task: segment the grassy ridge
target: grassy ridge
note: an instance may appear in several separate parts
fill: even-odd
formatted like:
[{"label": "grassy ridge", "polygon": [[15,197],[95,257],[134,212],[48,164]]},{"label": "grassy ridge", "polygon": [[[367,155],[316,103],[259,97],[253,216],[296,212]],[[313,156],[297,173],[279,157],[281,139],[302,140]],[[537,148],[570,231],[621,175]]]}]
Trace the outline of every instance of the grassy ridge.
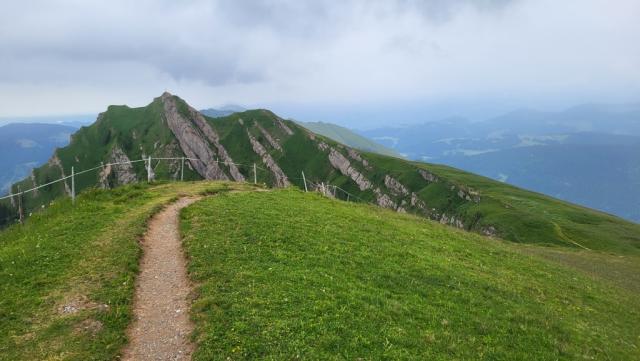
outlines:
[{"label": "grassy ridge", "polygon": [[416,218],[372,207],[339,202],[290,190],[262,193],[227,194],[199,202],[182,211],[182,231],[190,260],[189,273],[198,285],[197,298],[192,310],[196,323],[198,348],[195,360],[238,359],[502,359],[537,360],[604,359],[627,360],[640,358],[640,305],[636,302],[638,294],[539,258],[523,255],[516,245],[494,241]]},{"label": "grassy ridge", "polygon": [[[459,210],[467,214],[483,213],[482,223],[500,225],[500,237],[520,243],[554,244],[574,248],[607,251],[621,254],[640,255],[640,225],[599,211],[561,201],[538,193],[528,191],[483,177],[458,170],[447,166],[429,165],[428,169],[439,176],[481,191],[484,200],[479,204],[468,204]],[[416,163],[418,167],[428,168],[424,164]]]},{"label": "grassy ridge", "polygon": [[147,219],[163,205],[182,194],[193,194],[245,188],[242,184],[204,183],[177,183],[152,186],[142,185],[129,186],[110,191],[91,190],[81,196],[73,207],[68,199],[61,199],[51,207],[35,215],[23,226],[14,226],[0,233],[0,355],[0,360],[113,360],[127,340],[124,333],[131,317],[131,303],[140,250],[137,241],[145,230]]},{"label": "grassy ridge", "polygon": [[322,122],[299,122],[300,125],[316,133],[332,139],[338,142],[363,151],[376,153],[393,157],[403,157],[396,151],[386,147],[358,134],[351,130],[335,124]]},{"label": "grassy ridge", "polygon": [[[547,244],[578,249],[590,249],[617,253],[640,255],[640,225],[608,215],[447,167],[416,162],[370,153],[354,154],[353,150],[326,137],[313,134],[292,121],[284,120],[268,110],[256,109],[218,118],[206,119],[219,136],[220,142],[245,178],[253,180],[253,164],[257,164],[257,181],[273,186],[276,178],[253,148],[248,134],[259,142],[293,185],[303,189],[302,170],[309,182],[329,184],[340,187],[359,199],[457,226],[478,233],[489,234],[518,243]],[[92,126],[83,128],[75,134],[70,145],[55,152],[63,167],[49,164],[34,170],[34,177],[23,180],[21,184],[23,190],[69,174],[73,165],[77,171],[90,168],[110,160],[116,147],[134,161],[149,155],[156,157],[183,157],[184,153],[164,118],[164,107],[162,96],[145,107],[110,106]],[[27,214],[56,198],[67,193],[61,182],[24,196],[24,203]],[[180,160],[155,160],[153,166],[157,179],[177,179],[180,171]],[[76,177],[77,190],[97,185],[100,178],[98,169]],[[197,135],[203,132],[197,130],[187,103],[178,97],[173,97],[179,112]],[[0,203],[0,222],[14,218],[18,208],[6,200]],[[138,180],[147,178],[143,163],[132,166]],[[184,179],[195,180],[201,178],[186,163]],[[102,186],[109,187],[119,185],[113,172]],[[366,180],[362,189],[352,179],[360,176]],[[419,173],[424,169],[438,177],[437,181]],[[208,145],[216,156],[221,157],[210,141]],[[336,196],[345,200],[348,194],[338,191]],[[221,165],[222,169],[230,176],[229,166]],[[396,181],[400,182],[407,189],[398,188]],[[342,163],[342,171],[337,168],[336,162]]]}]

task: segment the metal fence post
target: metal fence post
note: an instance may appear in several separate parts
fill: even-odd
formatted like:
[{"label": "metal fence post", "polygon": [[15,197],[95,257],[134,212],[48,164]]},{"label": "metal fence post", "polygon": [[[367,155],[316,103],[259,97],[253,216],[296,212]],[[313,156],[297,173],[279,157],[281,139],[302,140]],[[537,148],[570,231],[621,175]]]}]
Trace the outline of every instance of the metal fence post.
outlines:
[{"label": "metal fence post", "polygon": [[302,175],[304,186],[305,192],[308,192],[306,180],[305,176],[304,171],[302,171]]},{"label": "metal fence post", "polygon": [[152,182],[151,181],[151,156],[149,156],[148,159],[147,171],[148,175],[148,183]]},{"label": "metal fence post", "polygon": [[75,173],[73,165],[71,168],[71,190],[72,204],[75,204]]},{"label": "metal fence post", "polygon": [[19,223],[22,224],[23,224],[24,220],[24,212],[22,204],[22,194],[21,187],[22,186],[18,185],[18,205],[19,219]]},{"label": "metal fence post", "polygon": [[185,159],[186,158],[182,157],[181,162],[181,175],[180,180],[183,181],[184,179],[184,163]]},{"label": "metal fence post", "polygon": [[254,162],[253,166],[254,180],[254,184],[257,184],[257,174],[256,165]]}]

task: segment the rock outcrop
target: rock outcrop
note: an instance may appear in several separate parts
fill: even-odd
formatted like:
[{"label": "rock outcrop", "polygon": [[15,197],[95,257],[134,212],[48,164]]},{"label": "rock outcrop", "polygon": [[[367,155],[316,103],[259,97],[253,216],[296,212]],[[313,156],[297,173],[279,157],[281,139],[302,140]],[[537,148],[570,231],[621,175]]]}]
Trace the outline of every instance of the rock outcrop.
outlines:
[{"label": "rock outcrop", "polygon": [[233,180],[238,181],[245,181],[245,177],[241,174],[226,150],[221,143],[218,135],[211,127],[201,113],[190,107],[189,106],[189,111],[194,122],[207,139],[216,149],[218,154],[228,168]]},{"label": "rock outcrop", "polygon": [[317,144],[318,148],[322,151],[326,151],[330,148],[329,145],[324,142],[323,143],[322,141]]},{"label": "rock outcrop", "polygon": [[270,145],[275,149],[282,151],[282,148],[277,139],[276,139],[262,127],[259,123],[255,122],[256,126],[267,140]]},{"label": "rock outcrop", "polygon": [[377,188],[373,191],[376,195],[376,203],[381,207],[392,209],[396,210],[398,207],[396,203],[386,194],[385,194],[378,188]]},{"label": "rock outcrop", "polygon": [[460,220],[458,219],[454,216],[447,216],[446,214],[442,214],[442,215],[439,221],[442,224],[446,224],[457,227],[457,228],[464,229],[464,223]]},{"label": "rock outcrop", "polygon": [[357,151],[352,148],[348,147],[347,149],[347,153],[350,158],[359,162],[366,168],[364,169],[371,169],[371,168],[367,160],[361,157],[361,156]]},{"label": "rock outcrop", "polygon": [[476,203],[480,203],[480,197],[479,193],[474,191],[470,189],[464,189],[460,187],[459,188],[457,194],[459,198]]},{"label": "rock outcrop", "polygon": [[413,208],[414,207],[421,209],[425,209],[427,207],[426,206],[425,202],[420,199],[417,195],[416,193],[412,192],[411,195],[410,204]]},{"label": "rock outcrop", "polygon": [[187,158],[197,159],[195,160],[189,160],[193,167],[203,178],[213,180],[227,180],[229,179],[216,161],[207,141],[199,134],[190,121],[183,116],[178,111],[176,101],[172,95],[165,92],[161,97],[164,108],[164,117],[168,126],[177,139],[180,146]]},{"label": "rock outcrop", "polygon": [[409,193],[408,189],[397,180],[389,175],[385,175],[384,183],[385,185],[392,193],[393,194],[397,196],[405,196],[409,194]]},{"label": "rock outcrop", "polygon": [[[60,160],[56,153],[55,152],[53,156],[48,162],[48,164],[59,169],[61,173],[62,178],[66,177],[64,170],[64,169]],[[66,195],[71,195],[71,191],[69,186],[65,180],[63,183]]]},{"label": "rock outcrop", "polygon": [[484,227],[481,229],[481,233],[486,236],[491,237],[495,237],[497,234],[498,233],[496,228],[493,226],[487,226],[489,227]]},{"label": "rock outcrop", "polygon": [[137,181],[137,178],[133,166],[130,162],[130,160],[126,154],[118,147],[114,147],[112,151],[109,159],[111,163],[121,163],[113,167],[118,184],[121,185],[133,183]]},{"label": "rock outcrop", "polygon": [[434,174],[424,169],[418,169],[418,173],[426,180],[430,182],[438,182],[438,177]]},{"label": "rock outcrop", "polygon": [[[129,158],[120,148],[116,146],[112,150],[108,158],[108,163],[102,168],[98,174],[98,180],[102,188],[107,189],[116,186],[128,184],[137,182],[137,177]],[[153,172],[152,174],[152,180],[153,178]]]},{"label": "rock outcrop", "polygon": [[359,189],[363,191],[371,188],[372,183],[361,173],[359,171],[352,167],[348,159],[343,155],[332,147],[328,157],[332,166],[340,171],[344,175],[350,178],[358,185]]},{"label": "rock outcrop", "polygon": [[274,177],[276,187],[286,187],[290,185],[288,178],[266,150],[255,138],[247,129],[247,133],[254,152],[260,156],[263,162],[272,173]]},{"label": "rock outcrop", "polygon": [[281,118],[276,116],[276,122],[279,127],[288,135],[293,135],[293,131],[287,126]]}]

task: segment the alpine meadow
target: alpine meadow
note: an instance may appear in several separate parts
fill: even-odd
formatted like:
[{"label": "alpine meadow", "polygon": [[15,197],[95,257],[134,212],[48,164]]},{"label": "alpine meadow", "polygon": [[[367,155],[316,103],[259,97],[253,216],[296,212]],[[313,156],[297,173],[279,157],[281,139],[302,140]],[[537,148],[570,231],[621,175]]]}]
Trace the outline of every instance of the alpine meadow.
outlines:
[{"label": "alpine meadow", "polygon": [[0,15],[0,186],[0,361],[419,360],[607,360],[640,360],[640,166],[640,54],[638,46],[640,4],[634,0],[604,1],[498,0],[477,1],[351,0],[341,2],[297,0],[83,1],[7,1]]}]

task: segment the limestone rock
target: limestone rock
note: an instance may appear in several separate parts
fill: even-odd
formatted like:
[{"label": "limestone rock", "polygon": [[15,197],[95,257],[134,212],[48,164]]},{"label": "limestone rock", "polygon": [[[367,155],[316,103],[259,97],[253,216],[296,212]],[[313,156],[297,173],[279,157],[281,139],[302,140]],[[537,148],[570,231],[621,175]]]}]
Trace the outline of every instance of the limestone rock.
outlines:
[{"label": "limestone rock", "polygon": [[229,179],[215,160],[214,155],[207,142],[198,132],[188,119],[184,117],[178,112],[176,102],[174,98],[171,94],[165,92],[161,98],[163,102],[164,110],[164,116],[168,126],[176,137],[182,150],[187,158],[198,159],[189,161],[197,172],[205,179],[227,180]]},{"label": "limestone rock", "polygon": [[386,187],[395,195],[408,195],[409,193],[408,189],[403,185],[396,179],[388,175],[385,175],[385,177],[384,182]]},{"label": "limestone rock", "polygon": [[196,110],[189,106],[189,110],[191,117],[198,128],[204,134],[207,139],[216,149],[218,154],[228,168],[233,180],[241,182],[245,180],[245,178],[239,171],[226,150],[220,142],[218,134],[211,127],[207,122],[203,115]]},{"label": "limestone rock", "polygon": [[[47,162],[51,166],[57,167],[60,171],[61,173],[61,177],[66,177],[62,164],[56,153],[54,153],[53,157]],[[66,194],[70,195],[71,191],[67,181],[64,181],[63,183]]]},{"label": "limestone rock", "polygon": [[[129,158],[119,147],[115,146],[111,151],[108,158],[107,164],[102,168],[98,174],[98,178],[101,188],[107,189],[113,186],[123,185],[137,182],[137,177]],[[112,185],[110,179],[113,176],[114,181]],[[153,169],[151,178],[154,179]]]},{"label": "limestone rock", "polygon": [[247,134],[249,138],[250,142],[255,153],[261,157],[263,162],[267,167],[273,173],[275,180],[275,187],[286,187],[290,185],[288,178],[262,145],[255,138],[247,129]]},{"label": "limestone rock", "polygon": [[438,177],[434,174],[424,169],[418,169],[419,174],[426,180],[430,182],[438,182]]},{"label": "limestone rock", "polygon": [[340,171],[344,175],[350,177],[358,186],[360,190],[370,189],[372,184],[368,179],[356,169],[352,167],[348,159],[343,155],[336,150],[332,148],[328,157],[332,166]]},{"label": "limestone rock", "polygon": [[464,223],[460,220],[455,218],[457,217],[453,216],[447,216],[446,214],[442,214],[442,215],[439,221],[442,224],[446,224],[457,227],[457,228],[464,229]]},{"label": "limestone rock", "polygon": [[276,123],[283,131],[289,135],[293,135],[293,131],[288,127],[282,119],[276,116]]},{"label": "limestone rock", "polygon": [[386,194],[385,194],[378,188],[377,188],[373,191],[376,195],[376,203],[383,208],[396,209],[398,208],[396,203]]},{"label": "limestone rock", "polygon": [[282,148],[277,139],[276,139],[262,127],[259,123],[255,122],[255,124],[260,131],[267,140],[270,145],[275,149],[282,151]]}]

